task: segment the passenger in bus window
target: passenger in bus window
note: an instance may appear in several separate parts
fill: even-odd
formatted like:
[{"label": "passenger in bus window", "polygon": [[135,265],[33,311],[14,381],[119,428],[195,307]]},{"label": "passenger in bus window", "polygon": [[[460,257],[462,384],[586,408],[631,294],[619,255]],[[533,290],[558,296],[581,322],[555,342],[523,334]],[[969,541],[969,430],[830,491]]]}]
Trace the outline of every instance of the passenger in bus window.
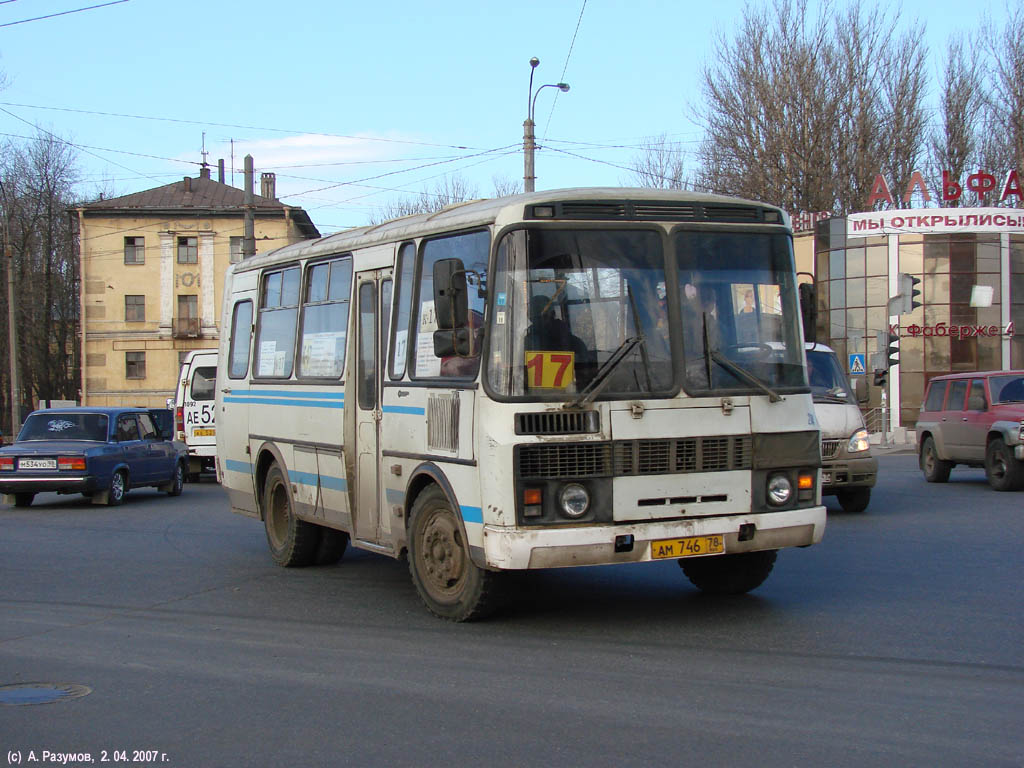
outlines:
[{"label": "passenger in bus window", "polygon": [[531,324],[526,331],[525,346],[526,351],[571,351],[580,356],[587,356],[588,350],[583,341],[572,333],[567,322],[557,317],[555,313],[555,301],[550,297],[543,295],[536,295],[530,298],[530,316]]}]

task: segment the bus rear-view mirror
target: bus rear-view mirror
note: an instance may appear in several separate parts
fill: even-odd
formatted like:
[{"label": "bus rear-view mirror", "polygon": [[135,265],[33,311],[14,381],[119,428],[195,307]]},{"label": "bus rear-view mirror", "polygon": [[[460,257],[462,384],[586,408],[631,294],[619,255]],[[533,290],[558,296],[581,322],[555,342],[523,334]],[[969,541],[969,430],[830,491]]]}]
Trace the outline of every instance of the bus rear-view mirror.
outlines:
[{"label": "bus rear-view mirror", "polygon": [[463,262],[456,258],[438,260],[433,267],[433,286],[435,313],[438,329],[445,331],[467,328],[468,322],[468,298],[466,272]]}]

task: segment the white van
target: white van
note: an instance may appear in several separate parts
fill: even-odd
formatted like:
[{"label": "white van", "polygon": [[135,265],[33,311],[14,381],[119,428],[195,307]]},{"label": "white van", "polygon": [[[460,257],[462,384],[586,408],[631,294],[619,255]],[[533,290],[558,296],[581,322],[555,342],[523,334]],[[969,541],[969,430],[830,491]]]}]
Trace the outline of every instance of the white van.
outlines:
[{"label": "white van", "polygon": [[822,476],[821,480],[822,496],[835,495],[843,510],[849,513],[863,512],[869,504],[871,491],[877,480],[877,460],[871,453],[868,434],[858,401],[833,349],[820,343],[806,343],[805,348],[808,372],[815,412],[821,431]]},{"label": "white van", "polygon": [[188,449],[189,461],[189,480],[196,481],[201,471],[215,472],[216,440],[215,415],[215,387],[217,367],[217,350],[195,350],[188,354],[181,368],[175,396],[175,425],[176,439],[185,443]]}]

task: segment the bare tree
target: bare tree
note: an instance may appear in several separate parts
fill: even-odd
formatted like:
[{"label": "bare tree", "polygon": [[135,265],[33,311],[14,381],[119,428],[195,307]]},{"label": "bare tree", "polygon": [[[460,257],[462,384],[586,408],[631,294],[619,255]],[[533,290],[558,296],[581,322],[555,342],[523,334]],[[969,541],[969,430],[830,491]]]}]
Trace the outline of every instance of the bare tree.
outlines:
[{"label": "bare tree", "polygon": [[[49,134],[41,133],[36,139],[23,145],[7,143],[0,158],[0,174],[3,180],[3,214],[10,233],[17,290],[15,313],[18,331],[18,358],[22,405],[31,407],[37,399],[76,399],[78,390],[79,345],[75,342],[78,331],[78,262],[72,226],[67,210],[74,202],[73,188],[77,178],[74,153],[67,144]],[[9,412],[9,349],[4,344],[0,361],[0,378],[5,417]],[[0,306],[4,339],[7,335],[6,291]],[[7,275],[5,263],[3,278],[6,284]]]},{"label": "bare tree", "polygon": [[[987,101],[980,152],[980,166],[992,169],[1009,169],[1024,170],[1024,39],[1020,34],[1020,26],[1024,21],[1024,4],[1018,2],[1014,8],[1008,4],[1006,17],[1002,27],[998,27],[990,20],[983,21],[983,28],[990,31],[985,36],[989,41]],[[1021,198],[1016,198],[1017,205],[1021,206]],[[990,198],[991,203],[998,198]]]},{"label": "bare tree", "polygon": [[522,180],[514,179],[504,176],[497,175],[492,177],[492,184],[495,197],[501,197],[523,193],[523,187]]},{"label": "bare tree", "polygon": [[378,224],[391,219],[422,213],[428,213],[440,210],[449,205],[478,198],[478,189],[461,176],[453,175],[444,177],[431,188],[424,188],[417,196],[390,200],[370,216],[370,224]]},{"label": "bare tree", "polygon": [[685,174],[685,153],[680,143],[668,141],[667,134],[663,133],[657,136],[646,139],[642,142],[640,153],[631,160],[632,175],[629,180],[637,186],[651,188],[683,190],[687,185]]},{"label": "bare tree", "polygon": [[[983,88],[981,68],[969,45],[965,47],[963,38],[957,37],[949,42],[942,86],[939,116],[940,124],[932,133],[931,144],[932,167],[942,170],[948,170],[957,179],[962,178],[970,166],[977,163],[980,150],[978,131],[979,120],[985,108],[986,100]],[[954,204],[960,205],[965,204],[962,195]]]},{"label": "bare tree", "polygon": [[731,194],[767,200],[792,210],[846,212],[865,209],[875,176],[883,171],[893,176],[901,190],[921,156],[921,134],[925,121],[922,101],[925,85],[922,63],[926,52],[921,31],[897,35],[898,15],[877,6],[865,8],[851,3],[845,13],[839,13],[826,1],[812,18],[806,0],[776,0],[769,6],[746,5],[741,28],[731,39],[721,35],[714,59],[704,67],[702,89],[705,101],[699,113],[706,128],[697,180],[699,186]]}]

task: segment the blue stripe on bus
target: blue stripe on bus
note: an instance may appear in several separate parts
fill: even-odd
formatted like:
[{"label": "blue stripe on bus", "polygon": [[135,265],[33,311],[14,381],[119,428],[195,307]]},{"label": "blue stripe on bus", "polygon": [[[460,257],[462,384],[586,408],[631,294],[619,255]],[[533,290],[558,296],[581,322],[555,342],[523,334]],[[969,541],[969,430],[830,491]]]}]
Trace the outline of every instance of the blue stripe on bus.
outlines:
[{"label": "blue stripe on bus", "polygon": [[238,472],[249,475],[253,475],[253,468],[250,462],[227,459],[224,463],[224,470]]},{"label": "blue stripe on bus", "polygon": [[292,406],[305,406],[310,407],[340,409],[344,408],[344,403],[340,401],[332,401],[328,402],[306,399],[286,399],[259,397],[240,397],[230,396],[224,398],[224,402],[231,402],[253,404],[262,404]]},{"label": "blue stripe on bus", "polygon": [[293,398],[322,399],[333,399],[344,400],[345,396],[344,391],[340,390],[336,391],[306,391],[294,389],[288,389],[282,390],[276,389],[272,390],[268,389],[252,389],[248,390],[237,390],[232,393],[238,397],[250,397],[269,396]]},{"label": "blue stripe on bus", "polygon": [[[290,481],[304,485],[315,487],[318,483],[318,475],[314,473],[304,472],[288,469],[288,475]],[[346,479],[323,475],[319,475],[319,483],[322,488],[344,492],[347,491]]]},{"label": "blue stripe on bus", "polygon": [[385,496],[387,504],[402,505],[405,501],[405,494],[402,490],[391,489],[385,489]]},{"label": "blue stripe on bus", "polygon": [[464,522],[471,523],[483,523],[483,513],[481,507],[471,506],[461,506],[460,508]]},{"label": "blue stripe on bus", "polygon": [[382,411],[384,413],[388,413],[414,415],[425,415],[425,409],[421,407],[403,406],[383,406]]}]

